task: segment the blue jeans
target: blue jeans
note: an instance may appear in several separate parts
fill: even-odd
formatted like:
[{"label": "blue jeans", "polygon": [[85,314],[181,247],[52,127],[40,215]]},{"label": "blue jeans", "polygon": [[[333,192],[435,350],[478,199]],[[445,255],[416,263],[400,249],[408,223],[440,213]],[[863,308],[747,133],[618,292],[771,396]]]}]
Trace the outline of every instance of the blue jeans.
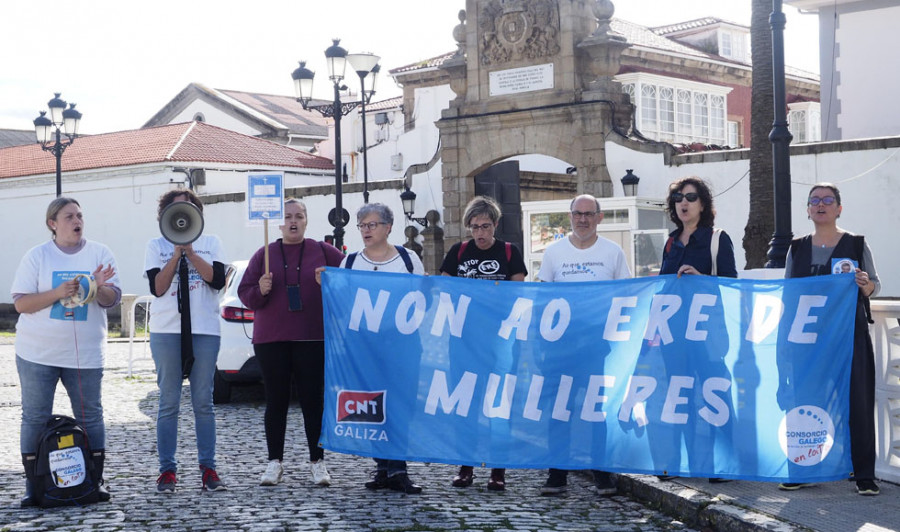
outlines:
[{"label": "blue jeans", "polygon": [[377,467],[376,468],[377,471],[383,471],[387,473],[388,477],[390,477],[400,473],[405,473],[407,470],[407,465],[406,461],[396,460],[391,460],[378,458],[374,458]]},{"label": "blue jeans", "polygon": [[[150,342],[152,357],[155,363],[160,396],[157,420],[157,447],[160,465],[159,472],[177,471],[176,451],[177,447],[178,424],[182,387],[182,373],[180,333],[150,333]],[[216,423],[213,405],[213,385],[220,340],[220,336],[192,334],[195,360],[189,378],[191,399],[195,422],[198,462],[202,466],[215,470]]]},{"label": "blue jeans", "polygon": [[21,388],[22,406],[22,418],[20,432],[20,448],[23,455],[37,452],[37,441],[53,413],[54,396],[57,384],[61,379],[69,397],[74,417],[86,430],[91,448],[96,450],[105,449],[105,430],[101,400],[101,384],[104,368],[64,368],[33,363],[16,356],[16,363]]}]

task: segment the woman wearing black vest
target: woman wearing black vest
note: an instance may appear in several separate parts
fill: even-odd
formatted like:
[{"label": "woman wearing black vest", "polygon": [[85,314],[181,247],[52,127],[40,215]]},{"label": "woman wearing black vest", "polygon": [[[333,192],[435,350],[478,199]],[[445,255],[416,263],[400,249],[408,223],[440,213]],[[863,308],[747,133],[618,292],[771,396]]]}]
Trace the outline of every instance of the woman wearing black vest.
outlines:
[{"label": "woman wearing black vest", "polygon": [[[878,293],[880,285],[871,251],[861,235],[854,235],[836,226],[842,210],[840,191],[832,183],[820,183],[813,186],[808,196],[807,208],[808,216],[814,223],[814,232],[792,241],[786,260],[785,278],[833,274],[833,260],[839,265],[846,259],[856,261],[855,280],[859,288],[850,381],[850,407],[849,420],[851,455],[858,494],[863,495],[878,495],[880,491],[874,480],[876,453],[874,409],[875,405],[875,370],[873,345],[868,331],[868,299]],[[797,490],[810,484],[785,483],[780,485],[781,490]]]}]

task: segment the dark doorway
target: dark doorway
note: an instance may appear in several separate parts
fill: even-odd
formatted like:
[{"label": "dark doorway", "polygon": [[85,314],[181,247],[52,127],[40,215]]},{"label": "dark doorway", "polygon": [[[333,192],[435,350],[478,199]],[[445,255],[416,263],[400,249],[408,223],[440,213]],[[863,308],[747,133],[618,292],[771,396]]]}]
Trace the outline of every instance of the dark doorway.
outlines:
[{"label": "dark doorway", "polygon": [[507,161],[493,165],[481,173],[475,176],[475,195],[491,196],[499,203],[502,215],[495,237],[501,240],[513,243],[524,253],[521,219],[520,188],[519,165],[518,161]]}]

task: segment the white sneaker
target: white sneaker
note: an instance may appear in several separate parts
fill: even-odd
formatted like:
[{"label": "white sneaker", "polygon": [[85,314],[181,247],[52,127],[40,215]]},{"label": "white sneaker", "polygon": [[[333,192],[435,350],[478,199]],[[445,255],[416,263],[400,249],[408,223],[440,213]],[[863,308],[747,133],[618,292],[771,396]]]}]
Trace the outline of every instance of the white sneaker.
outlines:
[{"label": "white sneaker", "polygon": [[325,487],[330,486],[331,482],[331,478],[327,470],[324,459],[322,459],[310,463],[311,470],[314,483],[317,485]]},{"label": "white sneaker", "polygon": [[263,486],[273,486],[281,482],[283,473],[283,466],[280,460],[271,460],[261,478],[260,485]]}]

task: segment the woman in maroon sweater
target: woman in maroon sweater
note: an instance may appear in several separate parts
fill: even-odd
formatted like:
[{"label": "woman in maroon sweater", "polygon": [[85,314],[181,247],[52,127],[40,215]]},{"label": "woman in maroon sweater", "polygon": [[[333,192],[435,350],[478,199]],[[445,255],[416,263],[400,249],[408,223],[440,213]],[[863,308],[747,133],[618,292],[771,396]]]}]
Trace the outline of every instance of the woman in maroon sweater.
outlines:
[{"label": "woman in maroon sweater", "polygon": [[243,304],[255,312],[253,339],[254,351],[262,373],[265,386],[266,406],[264,420],[269,462],[260,484],[266,486],[278,484],[282,477],[286,426],[292,379],[297,381],[309,452],[311,473],[315,484],[327,487],[330,483],[330,476],[325,466],[323,449],[318,446],[324,402],[324,339],[321,289],[315,278],[315,269],[322,266],[339,266],[344,255],[332,245],[305,238],[307,215],[306,206],[298,199],[285,200],[285,221],[281,227],[282,237],[269,245],[270,272],[264,272],[264,249],[260,248],[251,259],[237,291]]}]

